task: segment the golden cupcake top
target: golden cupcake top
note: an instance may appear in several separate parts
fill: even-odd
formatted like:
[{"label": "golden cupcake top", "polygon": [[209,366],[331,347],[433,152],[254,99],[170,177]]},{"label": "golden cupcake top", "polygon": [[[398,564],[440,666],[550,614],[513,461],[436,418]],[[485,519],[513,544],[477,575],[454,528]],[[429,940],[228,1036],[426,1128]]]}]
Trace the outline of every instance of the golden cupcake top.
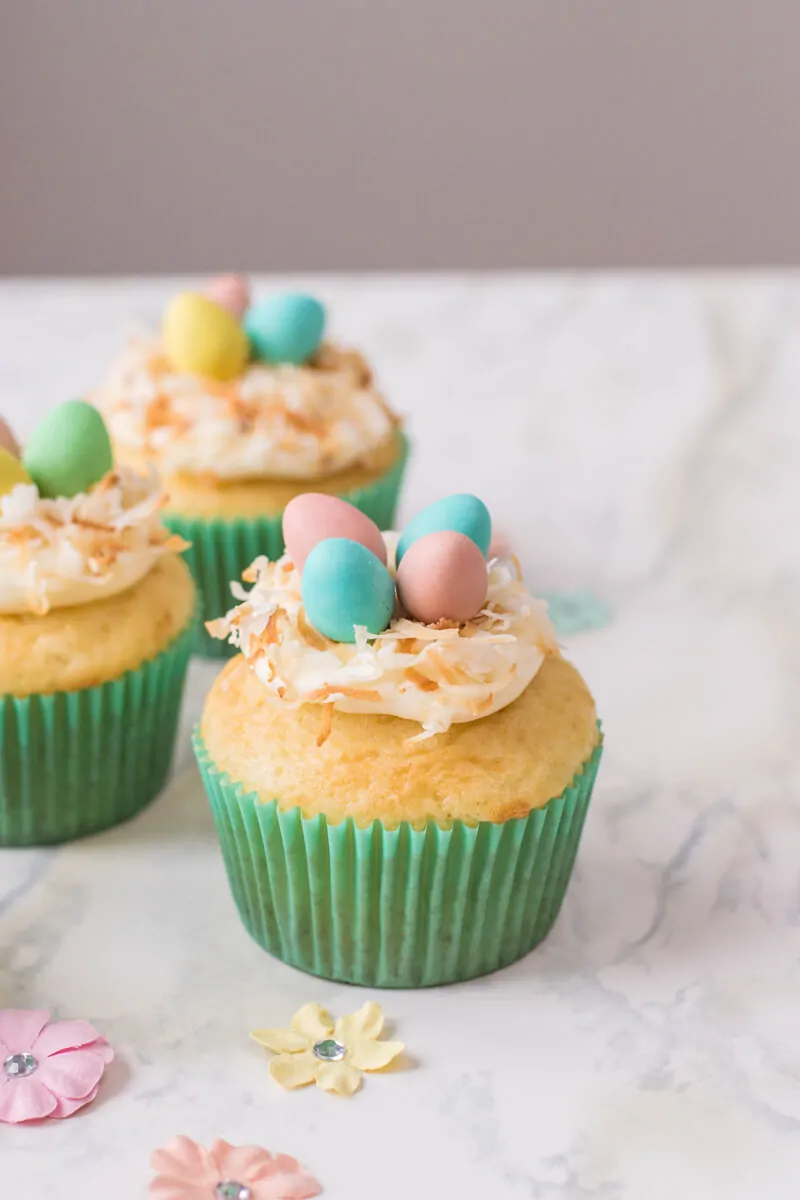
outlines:
[{"label": "golden cupcake top", "polygon": [[83,604],[121,592],[141,581],[162,554],[185,548],[185,542],[170,535],[158,517],[165,498],[155,470],[143,476],[129,469],[114,467],[109,436],[101,415],[84,401],[73,401],[53,409],[39,424],[22,452],[6,423],[0,421],[0,614],[45,614],[52,609]]},{"label": "golden cupcake top", "polygon": [[323,709],[320,742],[325,741],[332,711],[393,715],[419,724],[418,739],[447,731],[453,724],[474,721],[510,705],[530,683],[547,655],[559,653],[545,602],[535,599],[524,586],[516,559],[486,559],[491,535],[490,516],[481,501],[470,495],[450,496],[421,512],[402,534],[381,534],[367,517],[340,499],[307,493],[289,504],[283,521],[287,553],[276,562],[258,558],[244,575],[249,591],[236,582],[231,588],[239,604],[208,628],[215,637],[227,638],[243,652],[244,665],[282,706],[320,705]]},{"label": "golden cupcake top", "polygon": [[392,438],[397,420],[375,386],[369,366],[361,355],[324,340],[326,312],[317,298],[298,293],[275,293],[254,301],[245,282],[236,276],[212,280],[205,293],[182,292],[168,306],[160,335],[134,337],[97,396],[120,455],[153,460],[167,477],[181,473],[225,481],[259,478],[320,479],[355,465],[369,466],[376,453]]}]

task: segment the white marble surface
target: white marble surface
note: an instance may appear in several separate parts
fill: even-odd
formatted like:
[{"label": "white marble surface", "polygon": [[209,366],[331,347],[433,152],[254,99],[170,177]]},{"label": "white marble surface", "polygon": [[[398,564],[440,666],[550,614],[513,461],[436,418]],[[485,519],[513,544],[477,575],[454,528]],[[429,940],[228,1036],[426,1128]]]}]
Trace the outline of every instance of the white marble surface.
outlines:
[{"label": "white marble surface", "polygon": [[[135,1200],[146,1195],[149,1151],[177,1133],[259,1143],[297,1155],[320,1177],[331,1200],[430,1200],[443,1196],[475,1200],[671,1200],[677,1197],[795,1200],[800,1172],[800,536],[800,283],[789,275],[744,277],[508,277],[327,279],[310,283],[330,301],[338,329],[371,352],[394,403],[408,416],[417,445],[403,512],[452,489],[480,492],[518,547],[534,588],[588,587],[609,603],[614,617],[606,629],[574,638],[569,649],[593,686],[607,732],[607,747],[573,882],[550,940],[525,961],[491,978],[447,989],[380,995],[415,1064],[402,1072],[372,1078],[353,1100],[279,1091],[247,1029],[286,1022],[298,1005],[314,998],[339,1013],[362,1003],[363,993],[301,975],[268,958],[244,935],[228,894],[208,812],[190,762],[188,735],[214,668],[192,668],[176,781],[152,808],[129,826],[66,849],[0,853],[0,1006],[41,1006],[93,1020],[119,1050],[98,1102],[79,1117],[38,1128],[0,1128],[1,1195],[29,1200]],[[173,285],[140,281],[21,285],[0,285],[0,407],[26,432],[43,408],[92,385],[131,320],[156,318]]]}]

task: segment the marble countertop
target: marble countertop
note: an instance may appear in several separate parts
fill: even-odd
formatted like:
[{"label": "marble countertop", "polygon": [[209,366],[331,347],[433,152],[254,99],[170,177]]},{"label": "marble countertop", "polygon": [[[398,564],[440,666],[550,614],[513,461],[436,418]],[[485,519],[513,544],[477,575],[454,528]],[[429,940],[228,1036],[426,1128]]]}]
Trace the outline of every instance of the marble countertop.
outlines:
[{"label": "marble countertop", "polygon": [[[216,668],[198,663],[191,670],[175,778],[161,799],[130,825],[64,849],[0,852],[0,1007],[44,1007],[93,1020],[119,1052],[95,1104],[78,1117],[36,1128],[0,1127],[1,1194],[23,1200],[133,1200],[146,1196],[149,1152],[176,1134],[257,1143],[298,1156],[320,1179],[330,1200],[435,1200],[671,1200],[677,1197],[795,1200],[800,1169],[800,780],[800,281],[778,274],[715,276],[508,276],[323,278],[304,282],[330,302],[336,328],[371,354],[393,403],[407,416],[416,445],[403,513],[453,489],[477,491],[518,550],[533,590],[588,588],[612,611],[606,627],[571,638],[568,649],[594,689],[607,734],[607,747],[575,874],[550,940],[524,961],[492,977],[445,989],[377,995],[414,1061],[403,1071],[375,1077],[349,1102],[312,1090],[284,1093],[268,1077],[267,1056],[246,1036],[251,1026],[281,1025],[309,999],[340,1013],[360,1005],[363,992],[302,975],[269,958],[246,937],[230,900],[207,806],[191,764],[188,734]],[[25,433],[48,404],[79,394],[96,380],[132,322],[155,321],[178,281],[0,283],[0,409]]]}]

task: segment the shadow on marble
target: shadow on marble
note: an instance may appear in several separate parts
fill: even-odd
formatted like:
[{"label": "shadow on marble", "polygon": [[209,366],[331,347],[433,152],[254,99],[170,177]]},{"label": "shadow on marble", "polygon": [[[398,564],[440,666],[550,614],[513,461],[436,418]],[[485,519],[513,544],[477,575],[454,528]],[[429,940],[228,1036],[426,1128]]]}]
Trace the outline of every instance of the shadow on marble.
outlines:
[{"label": "shadow on marble", "polygon": [[140,843],[182,840],[216,841],[212,814],[195,765],[182,769],[170,781],[162,793],[141,813],[132,820],[85,841],[83,846],[100,848],[119,843]]}]

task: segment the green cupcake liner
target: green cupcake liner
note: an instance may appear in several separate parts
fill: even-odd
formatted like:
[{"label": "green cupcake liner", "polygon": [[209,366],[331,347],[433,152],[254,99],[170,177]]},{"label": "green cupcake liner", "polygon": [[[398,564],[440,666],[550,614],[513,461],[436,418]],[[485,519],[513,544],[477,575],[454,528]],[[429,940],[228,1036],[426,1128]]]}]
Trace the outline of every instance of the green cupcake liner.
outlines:
[{"label": "green cupcake liner", "polygon": [[246,929],[265,950],[293,967],[332,980],[378,988],[423,987],[466,980],[495,971],[523,957],[548,934],[558,914],[569,881],[602,752],[602,740],[564,792],[524,818],[470,826],[458,821],[446,830],[432,821],[419,831],[406,822],[390,830],[377,821],[362,829],[350,819],[330,825],[324,815],[304,819],[299,809],[280,810],[277,801],[262,803],[216,768],[196,730],[194,748],[213,814],[233,896]]},{"label": "green cupcake liner", "polygon": [[[215,619],[229,610],[233,603],[230,588],[231,581],[240,579],[243,571],[261,554],[275,560],[283,554],[282,514],[226,520],[185,517],[174,513],[165,513],[163,517],[165,526],[192,544],[184,556],[200,589],[203,605],[203,621]],[[392,528],[410,445],[405,435],[399,435],[400,451],[394,464],[382,477],[363,487],[341,494],[343,498],[369,516],[382,530]],[[228,658],[239,652],[234,646],[212,638],[202,626],[195,651],[207,657]]]},{"label": "green cupcake liner", "polygon": [[113,681],[78,690],[18,698],[0,695],[0,847],[55,844],[93,833],[127,820],[148,805],[162,789],[170,769],[187,668],[196,638],[196,619],[192,620],[171,644],[156,657]]}]

